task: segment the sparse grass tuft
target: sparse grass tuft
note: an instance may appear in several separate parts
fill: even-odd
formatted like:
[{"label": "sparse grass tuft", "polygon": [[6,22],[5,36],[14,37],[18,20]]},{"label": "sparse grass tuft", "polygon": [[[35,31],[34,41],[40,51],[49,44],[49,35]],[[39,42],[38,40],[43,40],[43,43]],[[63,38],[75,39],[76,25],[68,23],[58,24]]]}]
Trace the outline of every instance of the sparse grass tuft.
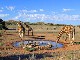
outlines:
[{"label": "sparse grass tuft", "polygon": [[3,46],[3,42],[0,42],[0,46]]}]

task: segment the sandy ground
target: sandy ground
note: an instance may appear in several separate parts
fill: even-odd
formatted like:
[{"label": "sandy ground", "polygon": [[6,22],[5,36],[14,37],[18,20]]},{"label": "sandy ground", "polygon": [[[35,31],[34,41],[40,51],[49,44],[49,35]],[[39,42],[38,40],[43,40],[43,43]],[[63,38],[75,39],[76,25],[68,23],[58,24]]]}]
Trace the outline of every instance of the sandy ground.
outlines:
[{"label": "sandy ground", "polygon": [[[0,56],[7,56],[17,54],[24,54],[33,53],[33,52],[29,52],[25,50],[22,48],[16,48],[12,46],[12,43],[18,41],[27,40],[32,39],[33,40],[37,39],[48,40],[56,41],[56,36],[52,33],[34,33],[34,36],[27,36],[27,33],[26,35],[22,40],[19,38],[18,33],[12,33],[8,32],[3,36],[5,36],[4,40],[1,41],[4,43],[6,43],[2,46],[0,46],[0,52],[4,54],[0,54]],[[65,45],[61,48],[59,48],[51,50],[42,50],[34,51],[35,54],[36,53],[43,53],[48,52],[46,53],[51,52],[60,52],[65,51],[76,50],[80,50],[80,44],[78,45],[74,44],[74,45],[69,44],[70,41],[69,40],[65,41],[61,39],[60,38],[60,43],[64,44]],[[5,49],[1,50],[2,47],[6,48],[4,47],[9,46],[10,46],[11,49],[7,50]],[[76,41],[76,40],[75,39],[75,41]]]}]

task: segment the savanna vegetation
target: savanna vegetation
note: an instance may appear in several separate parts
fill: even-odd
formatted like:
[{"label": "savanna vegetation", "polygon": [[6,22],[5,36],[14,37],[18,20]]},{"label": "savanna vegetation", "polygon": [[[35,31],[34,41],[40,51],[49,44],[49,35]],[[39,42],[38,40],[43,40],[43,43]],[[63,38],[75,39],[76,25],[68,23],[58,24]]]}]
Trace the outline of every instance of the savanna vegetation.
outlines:
[{"label": "savanna vegetation", "polygon": [[[21,53],[24,51],[19,49],[16,48],[16,49],[8,44],[10,43],[8,42],[13,43],[11,42],[21,41],[21,40],[18,35],[17,28],[17,23],[18,21],[13,20],[9,20],[7,21],[0,21],[0,58],[4,60],[5,57],[2,56],[6,55],[13,56],[18,56],[17,59],[18,60],[18,59],[25,60],[32,60],[30,59],[37,60],[50,60],[48,59],[53,60],[80,60],[80,48],[76,50],[74,50],[75,48],[69,51],[70,50],[67,51],[63,49],[63,51],[61,51],[55,52],[54,49],[52,53],[51,50],[49,54],[48,52],[46,53],[47,52],[41,53],[33,53],[32,51],[31,55],[28,55],[28,52],[23,53],[25,54]],[[56,37],[61,29],[65,24],[58,24],[50,23],[38,22],[34,23],[28,22],[23,22],[25,23],[32,27],[34,32],[34,36],[27,36],[27,30],[26,32],[26,36],[24,37],[25,41],[27,39],[29,39],[44,38],[45,41],[46,39],[49,40],[53,39],[55,42],[56,38]],[[75,40],[74,44],[75,44],[80,47],[80,25],[76,26],[75,25],[76,32],[75,36]],[[22,58],[18,55],[22,54],[24,54],[22,55],[26,54],[30,57],[26,58],[28,57]],[[64,41],[66,35],[64,34],[63,34],[60,40],[60,41]],[[26,48],[25,51],[26,49],[26,51],[30,49]],[[3,31],[6,30],[6,33]],[[68,45],[67,49],[69,47],[70,49],[71,45],[70,48]],[[45,37],[40,37],[43,36]],[[66,50],[66,47],[65,48]]]}]

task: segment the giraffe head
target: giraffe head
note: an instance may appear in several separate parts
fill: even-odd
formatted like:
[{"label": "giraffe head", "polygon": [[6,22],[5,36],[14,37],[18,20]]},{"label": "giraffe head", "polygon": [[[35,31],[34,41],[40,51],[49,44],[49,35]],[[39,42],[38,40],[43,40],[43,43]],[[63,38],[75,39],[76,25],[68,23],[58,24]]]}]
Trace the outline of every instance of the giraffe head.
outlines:
[{"label": "giraffe head", "polygon": [[17,22],[17,25],[20,26],[21,25],[21,21]]}]

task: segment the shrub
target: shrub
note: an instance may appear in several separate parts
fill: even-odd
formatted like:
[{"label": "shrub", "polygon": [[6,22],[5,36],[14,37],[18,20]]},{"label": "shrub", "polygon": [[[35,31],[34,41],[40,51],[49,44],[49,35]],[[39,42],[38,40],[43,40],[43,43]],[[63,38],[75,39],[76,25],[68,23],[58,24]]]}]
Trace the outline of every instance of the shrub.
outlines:
[{"label": "shrub", "polygon": [[3,28],[3,25],[1,23],[0,25],[0,30],[4,29]]},{"label": "shrub", "polygon": [[30,48],[26,47],[26,50],[31,52],[37,50],[34,48]]},{"label": "shrub", "polygon": [[74,42],[74,44],[80,44],[80,42]]},{"label": "shrub", "polygon": [[4,43],[0,42],[0,46],[4,45],[2,44]]}]

